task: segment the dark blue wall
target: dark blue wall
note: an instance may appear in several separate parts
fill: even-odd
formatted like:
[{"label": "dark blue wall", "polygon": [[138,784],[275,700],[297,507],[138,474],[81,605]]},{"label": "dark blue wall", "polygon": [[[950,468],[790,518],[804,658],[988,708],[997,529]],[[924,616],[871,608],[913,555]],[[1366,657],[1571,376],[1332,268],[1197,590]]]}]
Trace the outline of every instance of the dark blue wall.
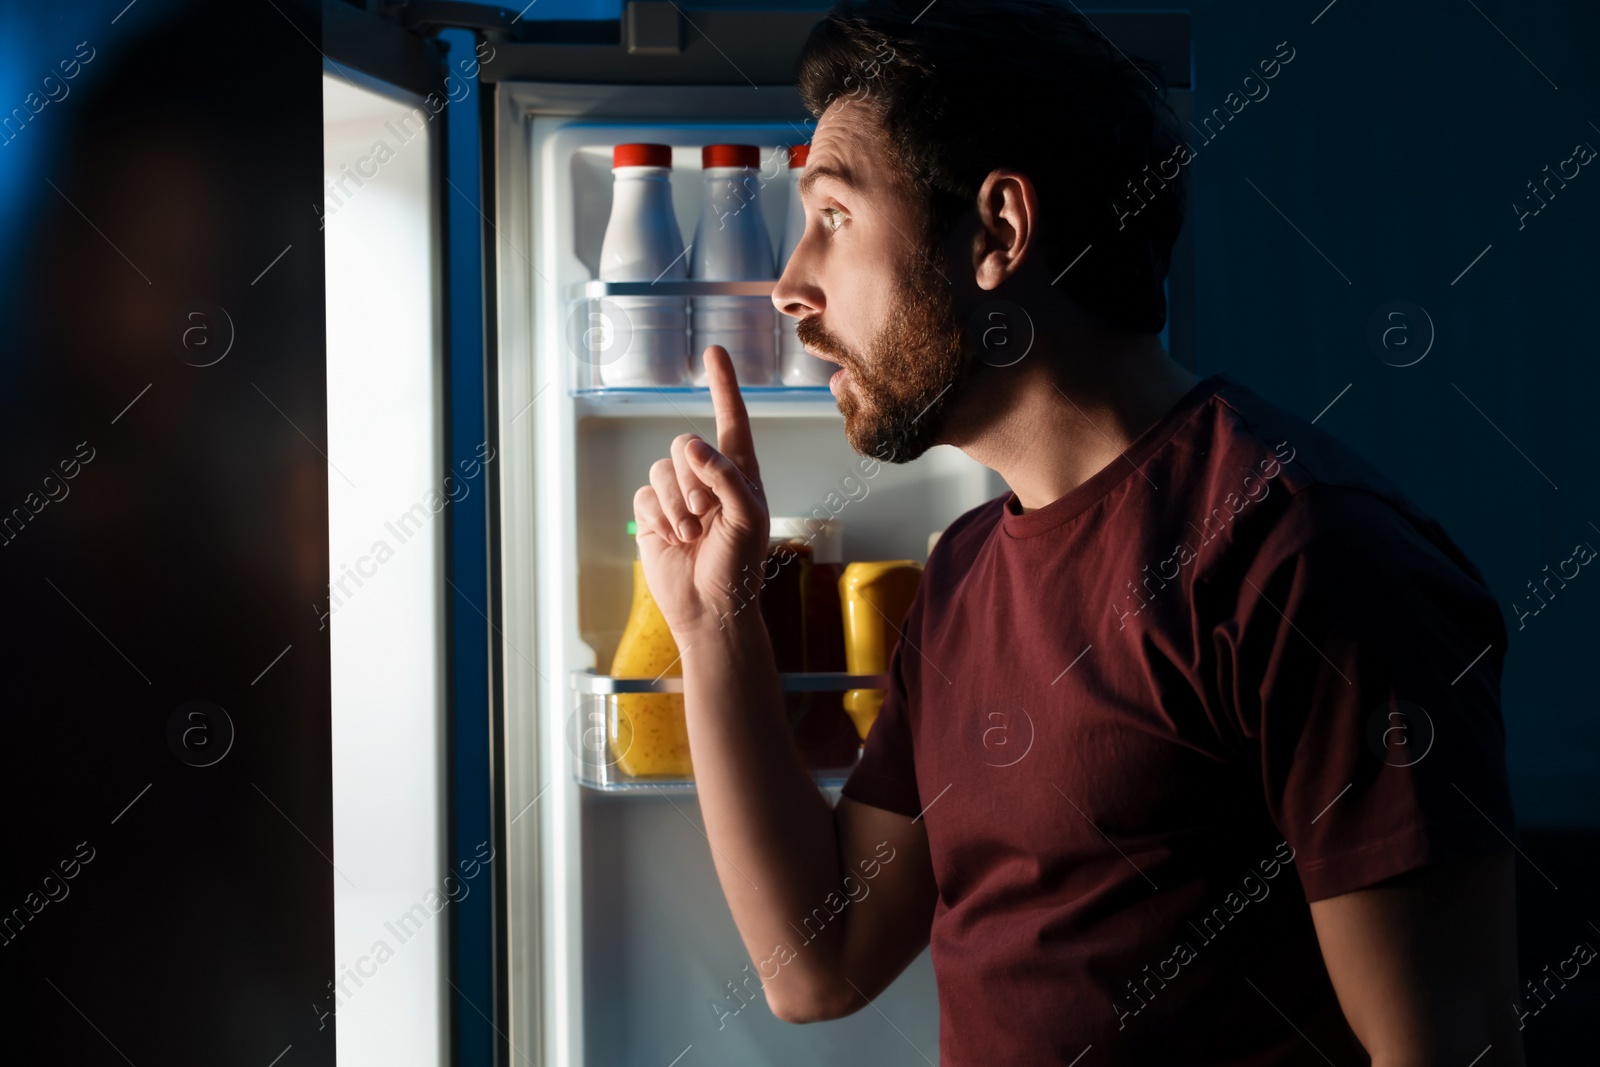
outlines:
[{"label": "dark blue wall", "polygon": [[[1502,604],[1511,638],[1503,684],[1508,756],[1520,823],[1600,824],[1600,731],[1592,653],[1600,636],[1600,576],[1583,568],[1536,616],[1518,617],[1538,604],[1524,584],[1555,571],[1579,541],[1600,546],[1600,484],[1591,455],[1600,382],[1592,339],[1600,163],[1581,167],[1540,213],[1520,220],[1513,204],[1537,204],[1524,184],[1555,170],[1581,141],[1600,149],[1591,46],[1600,38],[1600,7],[1591,3],[1514,4],[1500,0],[1395,4],[1358,1],[1194,4],[1195,115],[1207,114],[1285,40],[1296,56],[1270,84],[1271,94],[1245,107],[1192,162],[1199,372],[1226,370],[1264,396],[1311,418],[1351,386],[1317,422],[1367,456],[1444,526],[1479,566]],[[1397,298],[1422,306],[1435,324],[1436,340],[1427,357],[1409,367],[1390,366],[1367,342],[1372,313]],[[1413,342],[1423,342],[1426,323],[1411,323]]]}]

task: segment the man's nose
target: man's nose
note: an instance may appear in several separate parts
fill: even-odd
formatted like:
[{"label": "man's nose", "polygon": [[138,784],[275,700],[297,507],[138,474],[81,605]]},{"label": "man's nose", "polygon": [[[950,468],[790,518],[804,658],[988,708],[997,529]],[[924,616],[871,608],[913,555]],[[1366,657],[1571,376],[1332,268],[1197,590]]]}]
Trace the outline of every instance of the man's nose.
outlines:
[{"label": "man's nose", "polygon": [[774,287],[772,294],[773,305],[779,312],[799,319],[823,311],[822,290],[811,277],[805,261],[806,242],[803,238],[784,268]]}]

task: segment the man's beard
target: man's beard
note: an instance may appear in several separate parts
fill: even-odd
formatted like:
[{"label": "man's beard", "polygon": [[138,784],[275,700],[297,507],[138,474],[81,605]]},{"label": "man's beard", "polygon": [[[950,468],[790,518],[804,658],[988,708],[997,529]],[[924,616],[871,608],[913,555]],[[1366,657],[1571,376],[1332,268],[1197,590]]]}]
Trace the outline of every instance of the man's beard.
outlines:
[{"label": "man's beard", "polygon": [[805,345],[836,360],[848,371],[848,383],[842,385],[836,401],[844,417],[847,441],[858,454],[900,464],[917,458],[935,443],[947,415],[964,390],[970,367],[964,332],[955,311],[950,284],[935,268],[936,246],[929,242],[906,263],[907,279],[899,288],[887,321],[873,339],[865,358],[850,351],[822,330],[814,316],[800,320],[796,328],[797,337]]}]

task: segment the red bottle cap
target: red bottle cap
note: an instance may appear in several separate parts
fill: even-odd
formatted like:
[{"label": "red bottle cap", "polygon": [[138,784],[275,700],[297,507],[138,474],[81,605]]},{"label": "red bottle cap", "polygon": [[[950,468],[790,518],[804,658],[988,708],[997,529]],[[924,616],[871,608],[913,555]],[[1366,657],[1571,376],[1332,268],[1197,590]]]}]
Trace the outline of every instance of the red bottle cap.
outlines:
[{"label": "red bottle cap", "polygon": [[634,166],[649,166],[672,167],[672,146],[662,144],[638,143],[615,145],[613,151],[613,167]]},{"label": "red bottle cap", "polygon": [[704,168],[719,167],[760,167],[760,151],[758,146],[747,145],[719,144],[703,146],[702,155],[702,164]]},{"label": "red bottle cap", "polygon": [[788,168],[802,168],[806,165],[810,145],[802,144],[789,146],[788,153]]}]

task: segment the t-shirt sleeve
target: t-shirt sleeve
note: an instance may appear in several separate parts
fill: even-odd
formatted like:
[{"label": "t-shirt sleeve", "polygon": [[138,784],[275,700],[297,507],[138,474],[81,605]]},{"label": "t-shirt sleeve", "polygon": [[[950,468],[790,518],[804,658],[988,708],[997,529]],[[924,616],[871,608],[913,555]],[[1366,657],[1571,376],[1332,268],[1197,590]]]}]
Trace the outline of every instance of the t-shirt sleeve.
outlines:
[{"label": "t-shirt sleeve", "polygon": [[1233,710],[1247,758],[1258,760],[1266,808],[1290,846],[1308,902],[1337,896],[1431,863],[1509,848],[1516,831],[1505,765],[1499,682],[1508,636],[1501,608],[1436,523],[1413,524],[1395,504],[1355,487],[1313,484],[1295,493],[1227,583],[1237,594],[1232,617],[1211,629],[1221,694]]},{"label": "t-shirt sleeve", "polygon": [[[907,641],[899,640],[891,654],[888,672],[890,682],[880,711],[866,738],[860,759],[841,789],[841,795],[858,802],[915,818],[922,810],[915,772],[909,717],[911,701],[905,679]],[[904,634],[917,634],[922,614],[922,585],[920,585],[903,625]],[[914,670],[919,658],[913,650],[910,666]]]}]

